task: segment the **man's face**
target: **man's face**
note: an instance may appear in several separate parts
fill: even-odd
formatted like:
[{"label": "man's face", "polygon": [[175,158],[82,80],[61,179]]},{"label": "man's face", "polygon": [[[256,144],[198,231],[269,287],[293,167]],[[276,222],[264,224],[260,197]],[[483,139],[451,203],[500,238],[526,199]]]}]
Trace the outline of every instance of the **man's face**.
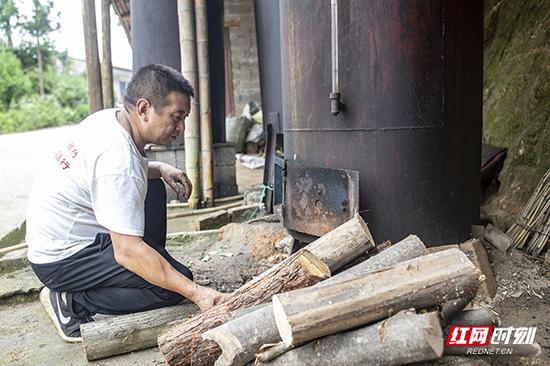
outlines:
[{"label": "man's face", "polygon": [[184,94],[177,92],[171,92],[166,99],[166,104],[160,111],[156,111],[153,107],[149,115],[151,134],[151,142],[160,145],[170,145],[180,134],[184,132],[184,122],[190,111],[190,97]]}]

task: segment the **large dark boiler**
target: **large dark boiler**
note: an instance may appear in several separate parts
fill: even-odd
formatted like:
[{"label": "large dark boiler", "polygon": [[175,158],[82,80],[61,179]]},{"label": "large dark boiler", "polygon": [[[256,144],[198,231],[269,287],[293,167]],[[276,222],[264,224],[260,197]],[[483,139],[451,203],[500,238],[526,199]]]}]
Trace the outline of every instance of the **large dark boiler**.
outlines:
[{"label": "large dark boiler", "polygon": [[[472,224],[479,220],[481,128],[482,124],[483,2],[478,0],[399,1],[365,0],[337,1],[337,25],[331,34],[331,2],[315,0],[283,0],[279,2],[280,12],[281,59],[284,154],[287,161],[284,210],[285,226],[297,234],[322,235],[358,211],[367,222],[376,241],[387,240],[398,241],[413,232],[428,244],[458,242],[467,238]],[[337,40],[338,88],[341,98],[335,107],[342,110],[336,115],[331,114],[330,94],[334,91],[334,59],[330,56]]]}]

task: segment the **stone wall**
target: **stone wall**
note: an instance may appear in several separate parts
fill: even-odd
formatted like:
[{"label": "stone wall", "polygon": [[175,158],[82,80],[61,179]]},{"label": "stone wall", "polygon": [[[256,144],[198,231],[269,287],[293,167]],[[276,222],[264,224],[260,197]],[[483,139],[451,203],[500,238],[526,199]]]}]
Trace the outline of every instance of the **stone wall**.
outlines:
[{"label": "stone wall", "polygon": [[254,12],[254,4],[253,0],[224,0],[224,19],[225,27],[229,28],[229,39],[231,50],[231,61],[233,92],[234,110],[236,115],[240,115],[244,106],[251,100],[256,100],[259,104],[261,99],[260,92],[259,75],[256,38]]}]

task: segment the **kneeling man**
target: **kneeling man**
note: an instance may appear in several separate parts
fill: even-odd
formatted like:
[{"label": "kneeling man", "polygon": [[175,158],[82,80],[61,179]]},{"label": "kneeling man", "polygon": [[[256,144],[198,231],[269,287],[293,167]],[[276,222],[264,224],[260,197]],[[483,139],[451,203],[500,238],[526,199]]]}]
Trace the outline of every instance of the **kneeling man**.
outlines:
[{"label": "kneeling man", "polygon": [[90,321],[93,314],[125,314],[177,304],[186,298],[194,302],[203,310],[213,307],[223,296],[219,292],[196,284],[189,269],[170,256],[165,249],[166,229],[166,194],[164,182],[179,193],[182,185],[188,198],[192,188],[187,176],[182,171],[164,163],[147,161],[144,151],[146,144],[168,145],[184,131],[184,122],[190,111],[190,98],[194,96],[191,86],[179,72],[163,65],[147,65],[138,70],[128,84],[122,109],[108,109],[94,113],[71,130],[69,138],[59,143],[54,150],[46,156],[46,161],[34,184],[29,199],[27,214],[27,230],[28,258],[35,273],[46,287],[41,296],[48,307],[61,337],[67,341],[81,341],[80,324]]}]

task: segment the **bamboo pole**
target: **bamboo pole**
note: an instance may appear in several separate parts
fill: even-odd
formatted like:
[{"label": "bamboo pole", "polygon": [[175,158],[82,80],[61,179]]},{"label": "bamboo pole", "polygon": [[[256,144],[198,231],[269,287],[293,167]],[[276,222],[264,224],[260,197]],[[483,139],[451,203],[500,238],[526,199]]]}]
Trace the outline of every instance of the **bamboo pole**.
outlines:
[{"label": "bamboo pole", "polygon": [[113,82],[113,75],[112,64],[111,49],[110,8],[111,0],[101,0],[102,31],[102,62],[101,66],[102,86],[103,104],[104,108],[114,108]]},{"label": "bamboo pole", "polygon": [[99,59],[97,33],[95,10],[95,0],[82,0],[82,8],[84,35],[86,62],[86,70],[88,85],[88,101],[90,114],[103,108],[100,64]]},{"label": "bamboo pole", "polygon": [[208,208],[214,204],[213,181],[212,129],[210,99],[209,59],[208,46],[208,26],[207,17],[206,0],[195,0],[195,16],[196,26],[198,66],[199,78],[200,112],[201,161],[202,171],[202,189],[203,201]]},{"label": "bamboo pole", "polygon": [[178,0],[178,13],[180,36],[181,62],[182,73],[188,80],[195,92],[195,96],[191,101],[191,110],[187,121],[184,136],[186,174],[194,187],[188,200],[189,207],[193,209],[199,208],[201,191],[199,161],[200,137],[199,110],[198,80],[197,71],[197,61],[195,35],[195,25],[194,4],[194,0]]}]

